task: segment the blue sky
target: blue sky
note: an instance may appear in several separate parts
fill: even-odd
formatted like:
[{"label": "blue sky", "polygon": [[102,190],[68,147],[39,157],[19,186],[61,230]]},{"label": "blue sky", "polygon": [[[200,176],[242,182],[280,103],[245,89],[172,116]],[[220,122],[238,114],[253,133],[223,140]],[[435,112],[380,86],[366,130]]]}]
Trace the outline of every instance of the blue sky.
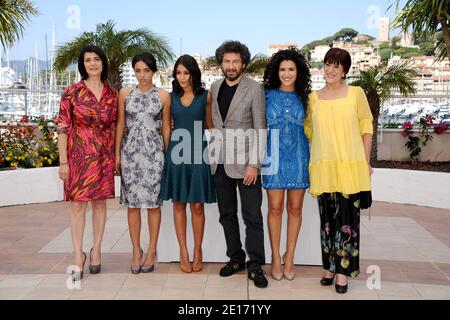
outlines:
[{"label": "blue sky", "polygon": [[240,40],[248,45],[252,53],[267,53],[268,45],[272,43],[297,42],[301,46],[311,41],[331,35],[343,27],[350,27],[366,34],[377,36],[376,22],[379,15],[394,17],[394,10],[386,11],[391,0],[314,0],[310,1],[280,0],[230,0],[220,1],[193,0],[189,1],[173,0],[130,0],[126,1],[104,0],[34,0],[35,5],[39,8],[41,15],[33,18],[31,23],[27,25],[24,36],[10,51],[10,59],[22,59],[34,55],[36,42],[38,46],[38,52],[41,59],[45,58],[45,36],[47,32],[49,48],[51,44],[52,22],[55,18],[57,45],[69,41],[83,32],[95,30],[95,24],[112,19],[116,21],[118,29],[132,29],[145,27],[167,38],[175,53],[179,54],[181,50],[180,42],[182,38],[182,52],[191,54],[199,53],[205,56],[213,55],[215,50],[224,40],[233,39]]}]

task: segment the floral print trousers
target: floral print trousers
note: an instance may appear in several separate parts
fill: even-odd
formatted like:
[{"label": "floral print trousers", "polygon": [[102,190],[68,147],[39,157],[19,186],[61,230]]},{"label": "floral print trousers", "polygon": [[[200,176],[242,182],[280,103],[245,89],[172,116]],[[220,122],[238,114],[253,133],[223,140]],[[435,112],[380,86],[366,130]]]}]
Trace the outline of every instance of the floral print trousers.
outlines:
[{"label": "floral print trousers", "polygon": [[360,194],[346,195],[339,193],[324,193],[318,197],[318,201],[321,221],[321,242],[323,267],[330,272],[345,275],[349,277],[356,278],[360,272],[359,268],[360,246]]}]

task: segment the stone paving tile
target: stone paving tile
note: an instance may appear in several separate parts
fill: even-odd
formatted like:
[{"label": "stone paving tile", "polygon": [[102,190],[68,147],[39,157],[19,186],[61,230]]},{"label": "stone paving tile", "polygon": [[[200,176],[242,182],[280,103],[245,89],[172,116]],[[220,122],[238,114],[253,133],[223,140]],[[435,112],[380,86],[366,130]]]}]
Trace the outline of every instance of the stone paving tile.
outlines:
[{"label": "stone paving tile", "polygon": [[34,288],[47,276],[45,275],[13,275],[11,274],[7,276],[0,282],[0,289],[17,289],[30,288]]},{"label": "stone paving tile", "polygon": [[444,273],[445,274],[450,278],[450,264],[435,263],[436,267],[439,271]]},{"label": "stone paving tile", "polygon": [[72,290],[65,289],[43,288],[35,288],[23,297],[23,300],[51,300],[49,301],[58,300],[67,300],[71,298],[74,293]]},{"label": "stone paving tile", "polygon": [[[247,278],[245,271],[226,279],[218,275],[223,263],[205,263],[202,272],[188,275],[181,272],[178,263],[158,263],[152,274],[131,275],[129,271],[130,257],[130,241],[126,225],[126,209],[119,205],[117,199],[108,203],[109,212],[107,225],[108,231],[104,238],[102,257],[102,274],[90,276],[87,266],[80,290],[68,290],[66,270],[73,258],[67,203],[57,203],[0,208],[0,299],[39,299],[43,300],[86,299],[115,299],[119,300],[136,299],[152,300],[157,299],[195,299],[227,300],[232,299],[269,300],[273,299],[304,300],[316,299],[333,300],[450,299],[450,211],[406,205],[396,205],[376,202],[372,211],[372,217],[369,222],[367,214],[363,212],[361,246],[361,274],[356,281],[351,279],[347,296],[335,294],[334,287],[323,288],[318,284],[323,272],[322,267],[296,266],[296,279],[291,282],[285,281],[277,282],[270,278],[270,265],[263,267],[269,279],[269,288],[265,290],[256,288]],[[370,266],[380,266],[382,290],[368,290],[366,281],[373,275],[367,271]],[[90,209],[86,221],[85,250],[88,254],[92,241]]]},{"label": "stone paving tile", "polygon": [[440,286],[425,284],[412,284],[425,300],[450,300],[450,286]]},{"label": "stone paving tile", "polygon": [[161,301],[162,300],[203,300],[205,289],[191,289],[191,290],[172,288],[164,288],[160,296]]},{"label": "stone paving tile", "polygon": [[406,276],[407,276],[410,283],[425,284],[442,285],[446,285],[450,286],[450,281],[447,276],[439,272],[430,273],[420,272],[406,272]]},{"label": "stone paving tile", "polygon": [[70,300],[112,300],[116,297],[119,292],[119,288],[110,288],[107,290],[99,290],[99,288],[84,288],[80,290],[76,290],[70,298]]},{"label": "stone paving tile", "polygon": [[7,288],[9,289],[0,288],[0,300],[21,300],[25,298],[28,294],[34,290],[34,288],[30,287],[26,287],[24,288]]},{"label": "stone paving tile", "polygon": [[219,300],[217,301],[226,300],[247,300],[248,294],[247,296],[247,291],[246,289],[238,290],[223,290],[215,288],[206,288],[203,297],[203,299],[208,300]]},{"label": "stone paving tile", "polygon": [[122,288],[117,294],[115,298],[113,299],[118,300],[160,300],[162,292],[162,288]]},{"label": "stone paving tile", "polygon": [[421,295],[415,287],[410,283],[395,283],[386,281],[382,281],[381,285],[381,289],[376,291],[379,296],[405,296],[413,298],[422,299]]},{"label": "stone paving tile", "polygon": [[59,264],[52,262],[44,263],[46,262],[42,262],[40,263],[26,263],[18,265],[18,266],[11,271],[11,274],[47,274],[51,273],[54,268]]}]

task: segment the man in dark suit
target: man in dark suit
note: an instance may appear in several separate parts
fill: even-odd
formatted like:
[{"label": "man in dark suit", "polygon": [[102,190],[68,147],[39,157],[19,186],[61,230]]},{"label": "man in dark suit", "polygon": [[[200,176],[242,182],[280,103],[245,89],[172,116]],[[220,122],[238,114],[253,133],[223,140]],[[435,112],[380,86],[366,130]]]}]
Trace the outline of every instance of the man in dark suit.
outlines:
[{"label": "man in dark suit", "polygon": [[214,177],[220,215],[220,222],[224,229],[227,247],[227,256],[231,259],[220,271],[220,276],[227,277],[245,269],[246,254],[242,248],[237,211],[237,189],[239,189],[243,219],[246,227],[245,249],[249,258],[247,264],[248,276],[257,287],[263,288],[267,287],[268,283],[261,266],[265,264],[264,233],[261,209],[262,201],[261,174],[261,164],[267,136],[265,110],[265,98],[264,89],[262,85],[244,75],[244,71],[250,60],[250,52],[246,46],[236,41],[229,41],[223,43],[216,51],[216,59],[226,78],[217,81],[211,85],[212,103],[212,119],[214,128],[212,138],[214,145],[218,145],[220,156],[215,160],[211,160],[211,170]]}]

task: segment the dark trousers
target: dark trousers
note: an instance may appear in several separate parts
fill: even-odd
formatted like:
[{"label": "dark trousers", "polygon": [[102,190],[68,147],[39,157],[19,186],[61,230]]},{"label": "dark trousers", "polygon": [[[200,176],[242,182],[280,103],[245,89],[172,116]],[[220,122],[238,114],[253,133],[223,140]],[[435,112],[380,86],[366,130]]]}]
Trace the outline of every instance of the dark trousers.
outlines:
[{"label": "dark trousers", "polygon": [[243,185],[243,179],[233,179],[228,177],[224,169],[223,165],[219,165],[216,174],[214,178],[220,216],[220,222],[224,229],[227,247],[227,255],[231,261],[244,264],[246,259],[246,255],[242,247],[237,211],[237,188],[239,189],[242,215],[246,228],[246,233],[245,246],[249,259],[247,263],[247,270],[252,271],[265,264],[264,234],[263,221],[261,209],[262,203],[262,197],[261,176],[255,185],[249,186]]}]

